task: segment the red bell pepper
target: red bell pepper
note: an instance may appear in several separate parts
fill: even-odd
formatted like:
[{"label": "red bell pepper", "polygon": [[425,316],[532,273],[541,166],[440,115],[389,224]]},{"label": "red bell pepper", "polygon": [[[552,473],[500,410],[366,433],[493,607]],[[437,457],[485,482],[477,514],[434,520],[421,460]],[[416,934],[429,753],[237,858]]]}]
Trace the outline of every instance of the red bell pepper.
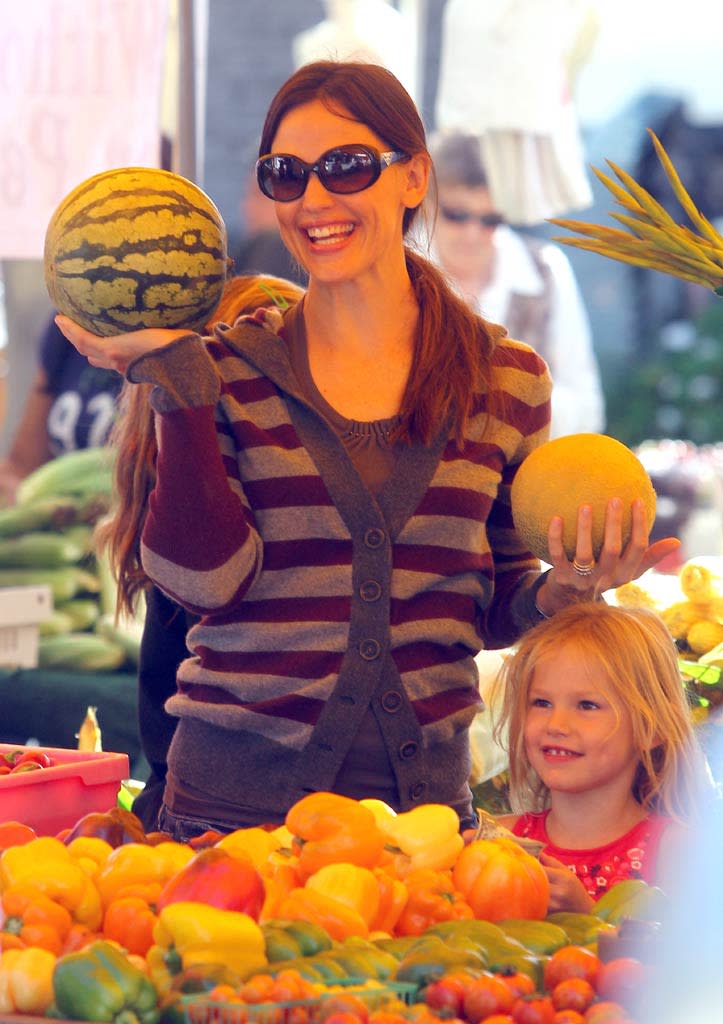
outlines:
[{"label": "red bell pepper", "polygon": [[218,847],[210,847],[201,850],[165,884],[155,904],[158,912],[172,903],[189,901],[209,904],[219,909],[240,911],[258,921],[265,896],[264,882],[250,860],[231,855]]}]

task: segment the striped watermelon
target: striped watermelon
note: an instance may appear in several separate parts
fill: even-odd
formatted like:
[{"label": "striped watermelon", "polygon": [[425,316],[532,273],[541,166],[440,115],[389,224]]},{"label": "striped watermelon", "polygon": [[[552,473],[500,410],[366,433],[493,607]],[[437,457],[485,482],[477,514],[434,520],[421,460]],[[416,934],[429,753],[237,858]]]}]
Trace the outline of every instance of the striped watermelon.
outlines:
[{"label": "striped watermelon", "polygon": [[45,237],[45,282],[54,307],[97,335],[107,336],[146,327],[199,328],[209,319],[222,294],[228,265],[226,228],[218,209],[203,191],[180,175],[154,168],[121,168],[100,173],[81,183],[62,201],[51,218]]}]

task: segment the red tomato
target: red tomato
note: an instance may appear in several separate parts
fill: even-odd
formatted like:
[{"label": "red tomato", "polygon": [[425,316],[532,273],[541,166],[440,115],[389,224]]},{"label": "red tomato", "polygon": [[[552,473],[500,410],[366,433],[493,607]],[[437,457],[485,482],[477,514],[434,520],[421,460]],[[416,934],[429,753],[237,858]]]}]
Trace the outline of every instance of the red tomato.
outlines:
[{"label": "red tomato", "polygon": [[506,1014],[494,1014],[484,1019],[484,1024],[515,1024],[514,1018],[510,1015],[505,1013]]},{"label": "red tomato", "polygon": [[24,751],[14,760],[14,767],[27,763],[36,763],[41,767],[45,768],[53,766],[54,762],[51,756],[44,751],[36,748],[31,748]]},{"label": "red tomato", "polygon": [[463,1007],[465,1017],[471,1024],[475,1024],[494,1014],[504,1013],[511,1009],[515,998],[511,990],[499,977],[492,975],[480,975],[472,980],[465,993]]},{"label": "red tomato", "polygon": [[496,974],[511,990],[516,997],[521,997],[527,995],[532,995],[535,991],[535,983],[530,975],[517,971],[503,972]]},{"label": "red tomato", "polygon": [[424,1002],[432,1009],[444,1016],[452,1015],[458,1017],[462,1015],[465,995],[469,981],[465,982],[461,976],[446,975],[428,984],[424,991]]},{"label": "red tomato", "polygon": [[619,957],[601,965],[596,981],[596,990],[601,1000],[614,1001],[621,1004],[628,1010],[635,1010],[639,1003],[641,993],[645,988],[648,977],[648,972],[643,964],[636,959],[628,957]]},{"label": "red tomato", "polygon": [[16,821],[12,820],[0,823],[0,851],[12,846],[24,845],[37,837],[35,831],[32,827]]},{"label": "red tomato", "polygon": [[583,978],[568,978],[558,983],[551,992],[551,999],[556,1010],[571,1009],[582,1013],[591,1005],[596,993],[591,984]]},{"label": "red tomato", "polygon": [[545,964],[544,971],[544,984],[546,989],[551,992],[559,982],[572,978],[582,978],[590,983],[594,988],[597,975],[602,963],[594,952],[584,947],[576,945],[569,945],[556,950]]},{"label": "red tomato", "polygon": [[584,1018],[585,1024],[631,1024],[630,1020],[626,1013],[625,1009],[619,1004],[613,1001],[600,1001],[592,1004],[585,1013]]},{"label": "red tomato", "polygon": [[329,1024],[359,1024],[362,1019],[352,1012],[348,1011],[337,1011],[326,1017],[325,1020]]},{"label": "red tomato", "polygon": [[16,774],[42,770],[42,766],[38,763],[34,761],[26,761],[24,762],[19,762],[11,769],[10,774]]},{"label": "red tomato", "polygon": [[555,1014],[555,1010],[550,997],[537,995],[520,998],[514,1003],[511,1012],[515,1024],[553,1024]]},{"label": "red tomato", "polygon": [[585,1024],[585,1019],[583,1015],[576,1010],[568,1009],[556,1011],[553,1020],[553,1024]]}]

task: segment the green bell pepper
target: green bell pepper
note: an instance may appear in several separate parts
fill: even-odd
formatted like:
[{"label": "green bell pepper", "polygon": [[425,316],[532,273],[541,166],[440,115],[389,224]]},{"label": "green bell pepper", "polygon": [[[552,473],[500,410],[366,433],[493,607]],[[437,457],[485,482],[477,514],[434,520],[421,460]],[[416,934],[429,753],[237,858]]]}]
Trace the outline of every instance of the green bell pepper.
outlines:
[{"label": "green bell pepper", "polygon": [[157,1024],[160,1016],[155,988],[147,976],[130,962],[116,946],[104,940],[98,940],[77,952],[66,955],[57,961],[53,978],[55,1006],[62,1017],[83,1021],[106,1022],[110,1024]]}]

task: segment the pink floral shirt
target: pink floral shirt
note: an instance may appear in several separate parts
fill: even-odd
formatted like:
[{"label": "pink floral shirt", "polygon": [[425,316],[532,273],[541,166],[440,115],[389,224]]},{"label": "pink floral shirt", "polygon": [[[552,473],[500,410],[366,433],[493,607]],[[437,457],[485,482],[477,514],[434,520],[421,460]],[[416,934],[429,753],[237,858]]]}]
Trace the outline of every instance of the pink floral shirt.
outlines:
[{"label": "pink floral shirt", "polygon": [[625,834],[605,846],[593,849],[567,849],[559,848],[550,843],[546,830],[546,821],[549,810],[538,813],[527,813],[520,816],[512,829],[515,835],[531,838],[545,843],[544,852],[557,859],[570,868],[580,880],[591,897],[596,900],[609,888],[620,881],[628,879],[641,879],[651,884],[655,883],[657,871],[657,855],[661,836],[671,822],[669,818],[660,815],[650,814]]}]

